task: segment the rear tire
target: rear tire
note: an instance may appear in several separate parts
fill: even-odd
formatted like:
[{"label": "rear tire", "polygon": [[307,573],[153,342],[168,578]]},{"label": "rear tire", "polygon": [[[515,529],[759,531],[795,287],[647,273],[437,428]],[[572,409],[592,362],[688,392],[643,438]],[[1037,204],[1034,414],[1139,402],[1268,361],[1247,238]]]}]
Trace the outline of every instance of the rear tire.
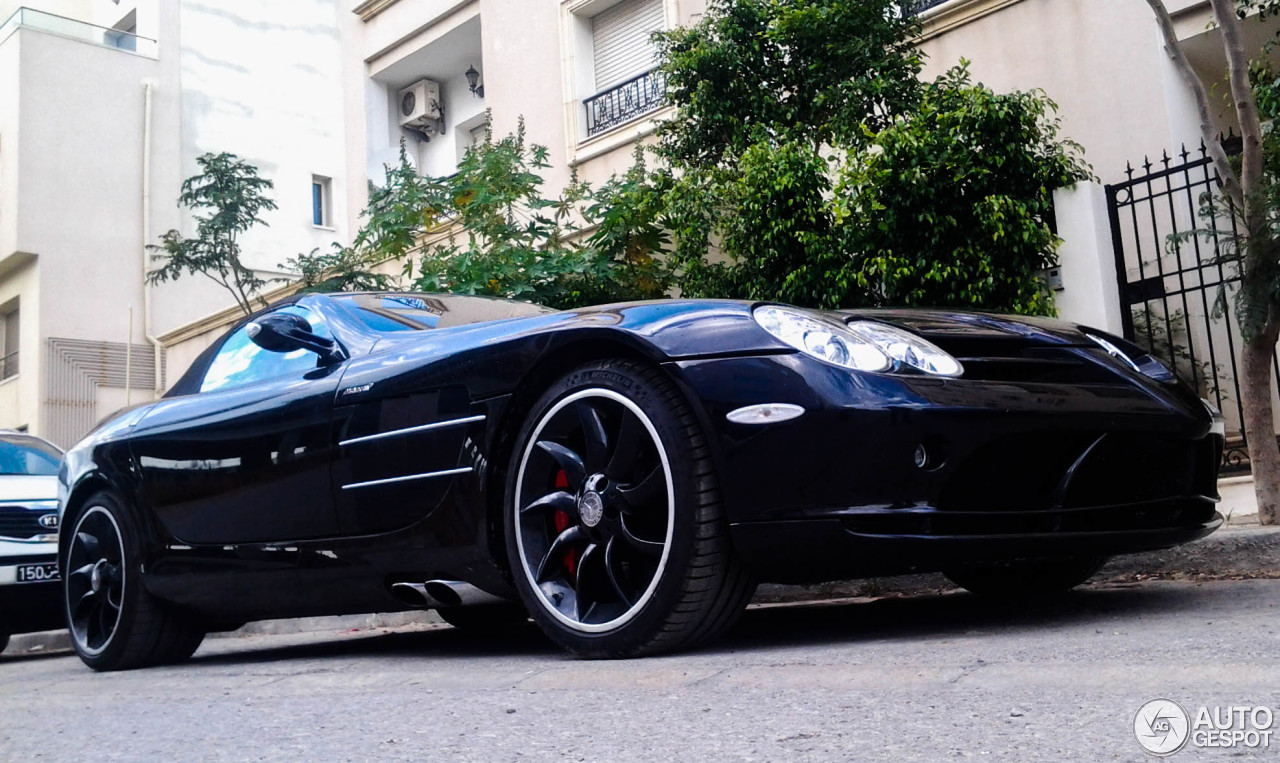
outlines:
[{"label": "rear tire", "polygon": [[559,646],[584,658],[627,658],[689,648],[720,635],[738,619],[754,590],[754,581],[731,547],[727,520],[710,451],[690,407],[673,384],[656,368],[627,359],[588,364],[564,376],[535,403],[520,432],[510,466],[504,517],[507,551],[517,589],[533,621]]},{"label": "rear tire", "polygon": [[7,647],[10,637],[8,634],[0,634],[0,653],[4,652]]},{"label": "rear tire", "polygon": [[134,517],[114,494],[104,491],[91,496],[76,519],[75,527],[62,557],[64,605],[74,648],[84,663],[97,671],[111,671],[182,662],[191,656],[204,638],[204,630],[148,593],[143,586],[140,555],[141,537]]},{"label": "rear tire", "polygon": [[997,564],[966,567],[946,571],[945,575],[955,584],[973,593],[991,597],[1016,598],[1061,594],[1083,583],[1093,576],[1107,560],[1107,557],[1073,557],[1053,559],[1022,560]]}]

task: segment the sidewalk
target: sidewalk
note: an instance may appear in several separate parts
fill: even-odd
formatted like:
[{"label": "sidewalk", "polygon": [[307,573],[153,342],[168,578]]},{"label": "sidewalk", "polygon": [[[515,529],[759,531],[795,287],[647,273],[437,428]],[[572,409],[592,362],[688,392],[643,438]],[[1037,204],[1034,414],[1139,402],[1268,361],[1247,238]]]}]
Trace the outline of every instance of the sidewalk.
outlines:
[{"label": "sidewalk", "polygon": [[[1171,549],[1128,555],[1110,560],[1089,585],[1131,582],[1153,579],[1199,580],[1280,577],[1280,526],[1261,527],[1258,523],[1226,526],[1204,540]],[[902,596],[955,589],[941,574],[923,574],[828,583],[810,586],[760,585],[753,603],[767,604],[865,597]],[[213,638],[266,634],[284,634],[327,631],[369,630],[415,623],[441,623],[433,611],[414,611],[398,613],[260,621],[228,633],[210,634]],[[69,636],[64,630],[44,633],[13,636],[5,654],[11,654],[70,649]]]}]

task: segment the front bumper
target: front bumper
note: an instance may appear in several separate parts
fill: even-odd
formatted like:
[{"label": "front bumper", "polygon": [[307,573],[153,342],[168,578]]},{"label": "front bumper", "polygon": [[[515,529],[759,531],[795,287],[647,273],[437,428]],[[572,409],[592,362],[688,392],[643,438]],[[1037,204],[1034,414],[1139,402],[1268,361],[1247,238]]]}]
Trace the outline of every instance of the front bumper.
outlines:
[{"label": "front bumper", "polygon": [[21,544],[5,543],[5,553],[0,556],[0,634],[17,634],[65,628],[65,617],[63,613],[61,587],[60,581],[36,582],[18,582],[17,568],[26,565],[57,564],[56,549],[50,548],[56,544],[27,544],[16,553],[10,548]]},{"label": "front bumper", "polygon": [[[680,362],[675,372],[701,410],[717,462],[736,547],[766,581],[793,582],[943,569],[949,564],[1036,556],[1105,555],[1172,546],[1208,535],[1222,522],[1214,509],[1222,440],[1200,400],[1181,388],[1119,377],[1086,383],[932,378],[920,375],[854,374],[797,354]],[[724,415],[739,407],[766,402],[799,405],[806,411],[799,419],[760,426],[728,423]]]},{"label": "front bumper", "polygon": [[757,522],[733,525],[732,536],[736,549],[762,581],[782,583],[809,583],[840,579],[942,571],[962,564],[1051,557],[1084,556],[1108,556],[1167,548],[1206,537],[1221,525],[1224,517],[1209,507],[1207,521],[1148,528],[1006,534],[939,535],[875,534],[853,532],[843,521],[832,519]]}]

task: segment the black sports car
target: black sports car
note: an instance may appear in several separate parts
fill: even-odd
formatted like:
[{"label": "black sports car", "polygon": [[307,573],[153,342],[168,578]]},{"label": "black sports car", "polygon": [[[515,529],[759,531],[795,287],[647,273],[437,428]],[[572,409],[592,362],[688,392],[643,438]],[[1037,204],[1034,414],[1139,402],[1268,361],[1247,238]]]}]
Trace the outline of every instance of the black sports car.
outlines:
[{"label": "black sports car", "polygon": [[251,316],[207,349],[162,400],[117,414],[67,453],[60,477],[60,552],[68,620],[80,658],[98,670],[185,660],[208,632],[256,619],[432,608],[458,627],[490,627],[530,617],[557,643],[579,656],[620,658],[690,647],[724,631],[746,605],[756,581],[803,582],[938,569],[974,592],[1033,594],[1063,590],[1086,580],[1108,555],[1164,547],[1200,538],[1217,528],[1216,478],[1223,442],[1221,420],[1155,358],[1116,336],[1051,320],[972,313],[913,310],[825,312],[746,302],[673,300],[557,312],[526,304],[474,297],[389,293],[297,296]]}]

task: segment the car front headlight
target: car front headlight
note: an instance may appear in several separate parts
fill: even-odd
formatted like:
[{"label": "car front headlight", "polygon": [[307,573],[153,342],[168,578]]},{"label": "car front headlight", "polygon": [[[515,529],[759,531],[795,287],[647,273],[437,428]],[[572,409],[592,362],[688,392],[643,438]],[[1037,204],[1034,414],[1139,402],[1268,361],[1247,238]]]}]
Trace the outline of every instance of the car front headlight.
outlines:
[{"label": "car front headlight", "polygon": [[930,375],[953,377],[960,376],[964,371],[959,361],[940,348],[912,332],[886,324],[872,321],[856,321],[848,324],[849,330],[874,344],[880,351],[897,362],[914,368]]},{"label": "car front headlight", "polygon": [[797,309],[767,304],[754,310],[753,315],[757,323],[766,331],[781,341],[810,356],[827,363],[852,370],[876,372],[891,368],[892,360],[871,342],[852,332],[840,322],[823,319]]}]

